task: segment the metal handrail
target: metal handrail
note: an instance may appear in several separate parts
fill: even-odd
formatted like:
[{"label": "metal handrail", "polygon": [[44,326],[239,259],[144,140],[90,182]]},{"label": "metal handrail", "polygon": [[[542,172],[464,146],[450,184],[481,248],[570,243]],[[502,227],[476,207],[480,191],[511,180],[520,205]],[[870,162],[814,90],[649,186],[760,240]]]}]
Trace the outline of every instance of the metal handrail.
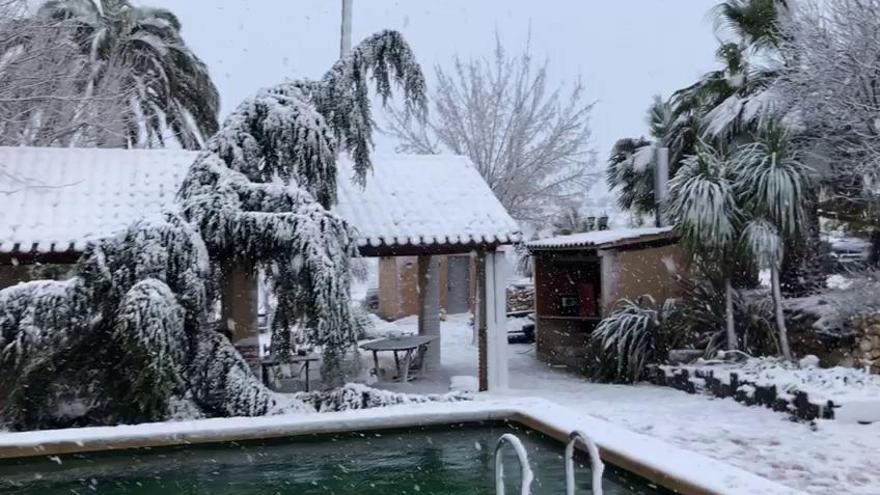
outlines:
[{"label": "metal handrail", "polygon": [[604,464],[600,457],[598,448],[592,440],[579,430],[574,430],[569,436],[569,441],[566,446],[565,455],[566,495],[574,495],[575,491],[574,466],[574,452],[578,439],[586,446],[591,461],[592,481],[592,493],[595,495],[603,495],[602,478],[604,470]]},{"label": "metal handrail", "polygon": [[521,482],[520,495],[530,495],[531,491],[531,486],[534,476],[529,464],[528,457],[525,448],[520,440],[513,434],[508,433],[501,436],[498,440],[495,450],[495,473],[496,495],[505,495],[504,479],[503,460],[500,452],[505,444],[509,444],[513,447],[520,464],[521,476]]}]

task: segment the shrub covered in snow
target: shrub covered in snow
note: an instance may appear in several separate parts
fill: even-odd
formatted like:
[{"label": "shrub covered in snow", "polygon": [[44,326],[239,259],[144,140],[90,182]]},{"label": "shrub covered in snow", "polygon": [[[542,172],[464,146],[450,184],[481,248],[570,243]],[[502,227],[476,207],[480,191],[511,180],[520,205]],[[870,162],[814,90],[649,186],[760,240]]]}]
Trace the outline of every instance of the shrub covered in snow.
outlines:
[{"label": "shrub covered in snow", "polygon": [[[725,327],[725,288],[708,280],[695,278],[679,280],[682,296],[668,302],[663,321],[664,332],[677,337],[678,344],[688,348],[702,349],[707,357],[727,347],[727,337]],[[768,294],[733,290],[732,298],[735,329],[738,347],[751,355],[774,354],[779,352],[773,324],[773,313],[772,302]]]},{"label": "shrub covered in snow", "polygon": [[599,323],[592,333],[591,338],[594,362],[592,372],[593,377],[602,380],[628,382],[639,381],[648,363],[657,362],[662,346],[660,331],[660,313],[654,306],[654,302],[649,296],[637,301],[625,299],[619,301],[613,311]]}]

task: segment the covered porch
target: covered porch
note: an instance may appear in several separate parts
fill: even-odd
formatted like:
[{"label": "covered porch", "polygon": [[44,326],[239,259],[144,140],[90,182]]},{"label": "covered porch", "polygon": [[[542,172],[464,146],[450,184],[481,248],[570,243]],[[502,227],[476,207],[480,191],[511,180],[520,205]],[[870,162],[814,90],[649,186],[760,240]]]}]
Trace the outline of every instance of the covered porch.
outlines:
[{"label": "covered porch", "polygon": [[[510,267],[499,247],[519,240],[519,228],[466,158],[452,155],[374,155],[372,172],[363,188],[347,179],[353,175],[352,163],[340,156],[337,213],[357,229],[359,255],[370,258],[413,257],[417,260],[417,278],[418,312],[415,318],[415,334],[431,338],[422,359],[425,369],[424,381],[442,381],[450,375],[443,370],[441,355],[446,336],[442,330],[440,268],[444,256],[469,256],[474,262],[474,292],[473,317],[478,348],[473,360],[480,391],[508,388],[506,312],[506,283]],[[224,321],[231,322],[233,340],[244,356],[258,369],[259,353],[256,277],[252,274],[232,273],[227,279],[224,297]],[[372,357],[368,351],[362,362],[372,368]],[[385,352],[381,361],[391,363],[391,352]],[[388,385],[388,378],[380,376],[378,385]]]}]

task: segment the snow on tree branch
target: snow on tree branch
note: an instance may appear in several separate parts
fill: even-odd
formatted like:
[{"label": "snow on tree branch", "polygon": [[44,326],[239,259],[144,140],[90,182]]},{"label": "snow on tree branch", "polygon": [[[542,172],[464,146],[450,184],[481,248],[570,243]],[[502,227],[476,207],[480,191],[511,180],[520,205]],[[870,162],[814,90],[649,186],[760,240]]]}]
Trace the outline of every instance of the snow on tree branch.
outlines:
[{"label": "snow on tree branch", "polygon": [[786,114],[786,123],[797,130],[797,141],[808,158],[822,170],[827,181],[849,196],[870,199],[874,183],[880,172],[880,57],[880,15],[880,0],[831,0],[823,2],[808,1],[802,2],[782,25],[784,40],[780,49],[788,63],[775,84]]},{"label": "snow on tree branch", "polygon": [[[74,278],[65,282],[36,282],[0,291],[0,392],[10,392],[1,417],[15,428],[48,427],[86,416],[91,424],[166,419],[183,403],[206,415],[238,416],[362,407],[427,400],[454,400],[446,397],[421,398],[349,387],[340,391],[285,395],[267,390],[225,335],[210,325],[209,316],[217,298],[217,280],[231,264],[263,271],[278,300],[273,326],[273,350],[283,360],[293,338],[322,347],[324,384],[344,384],[344,357],[353,350],[361,320],[352,314],[349,291],[351,260],[357,254],[354,230],[329,209],[335,200],[337,143],[341,139],[358,164],[357,180],[364,180],[369,167],[372,126],[367,79],[371,76],[382,99],[390,98],[394,82],[403,88],[405,103],[414,113],[424,107],[423,77],[411,51],[398,33],[387,31],[366,39],[320,81],[287,83],[260,92],[234,112],[191,167],[178,195],[179,212],[170,212],[160,221],[139,221],[115,236],[90,242],[78,263]],[[57,411],[76,411],[70,419]]]}]

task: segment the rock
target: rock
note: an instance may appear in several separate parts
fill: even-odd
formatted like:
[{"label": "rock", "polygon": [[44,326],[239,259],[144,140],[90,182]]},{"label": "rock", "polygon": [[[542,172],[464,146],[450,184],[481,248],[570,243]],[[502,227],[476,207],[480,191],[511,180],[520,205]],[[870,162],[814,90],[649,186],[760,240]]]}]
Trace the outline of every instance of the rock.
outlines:
[{"label": "rock", "polygon": [[703,356],[704,351],[700,350],[684,349],[669,350],[668,359],[670,364],[689,364]]},{"label": "rock", "polygon": [[799,364],[801,368],[818,368],[820,363],[820,359],[814,355],[807,355],[799,360]]},{"label": "rock", "polygon": [[838,366],[852,368],[853,366],[854,368],[856,363],[854,359],[850,356],[844,358],[839,361]]},{"label": "rock", "polygon": [[871,341],[866,339],[863,339],[859,344],[859,348],[862,352],[866,352],[866,353],[872,350],[873,346]]}]

